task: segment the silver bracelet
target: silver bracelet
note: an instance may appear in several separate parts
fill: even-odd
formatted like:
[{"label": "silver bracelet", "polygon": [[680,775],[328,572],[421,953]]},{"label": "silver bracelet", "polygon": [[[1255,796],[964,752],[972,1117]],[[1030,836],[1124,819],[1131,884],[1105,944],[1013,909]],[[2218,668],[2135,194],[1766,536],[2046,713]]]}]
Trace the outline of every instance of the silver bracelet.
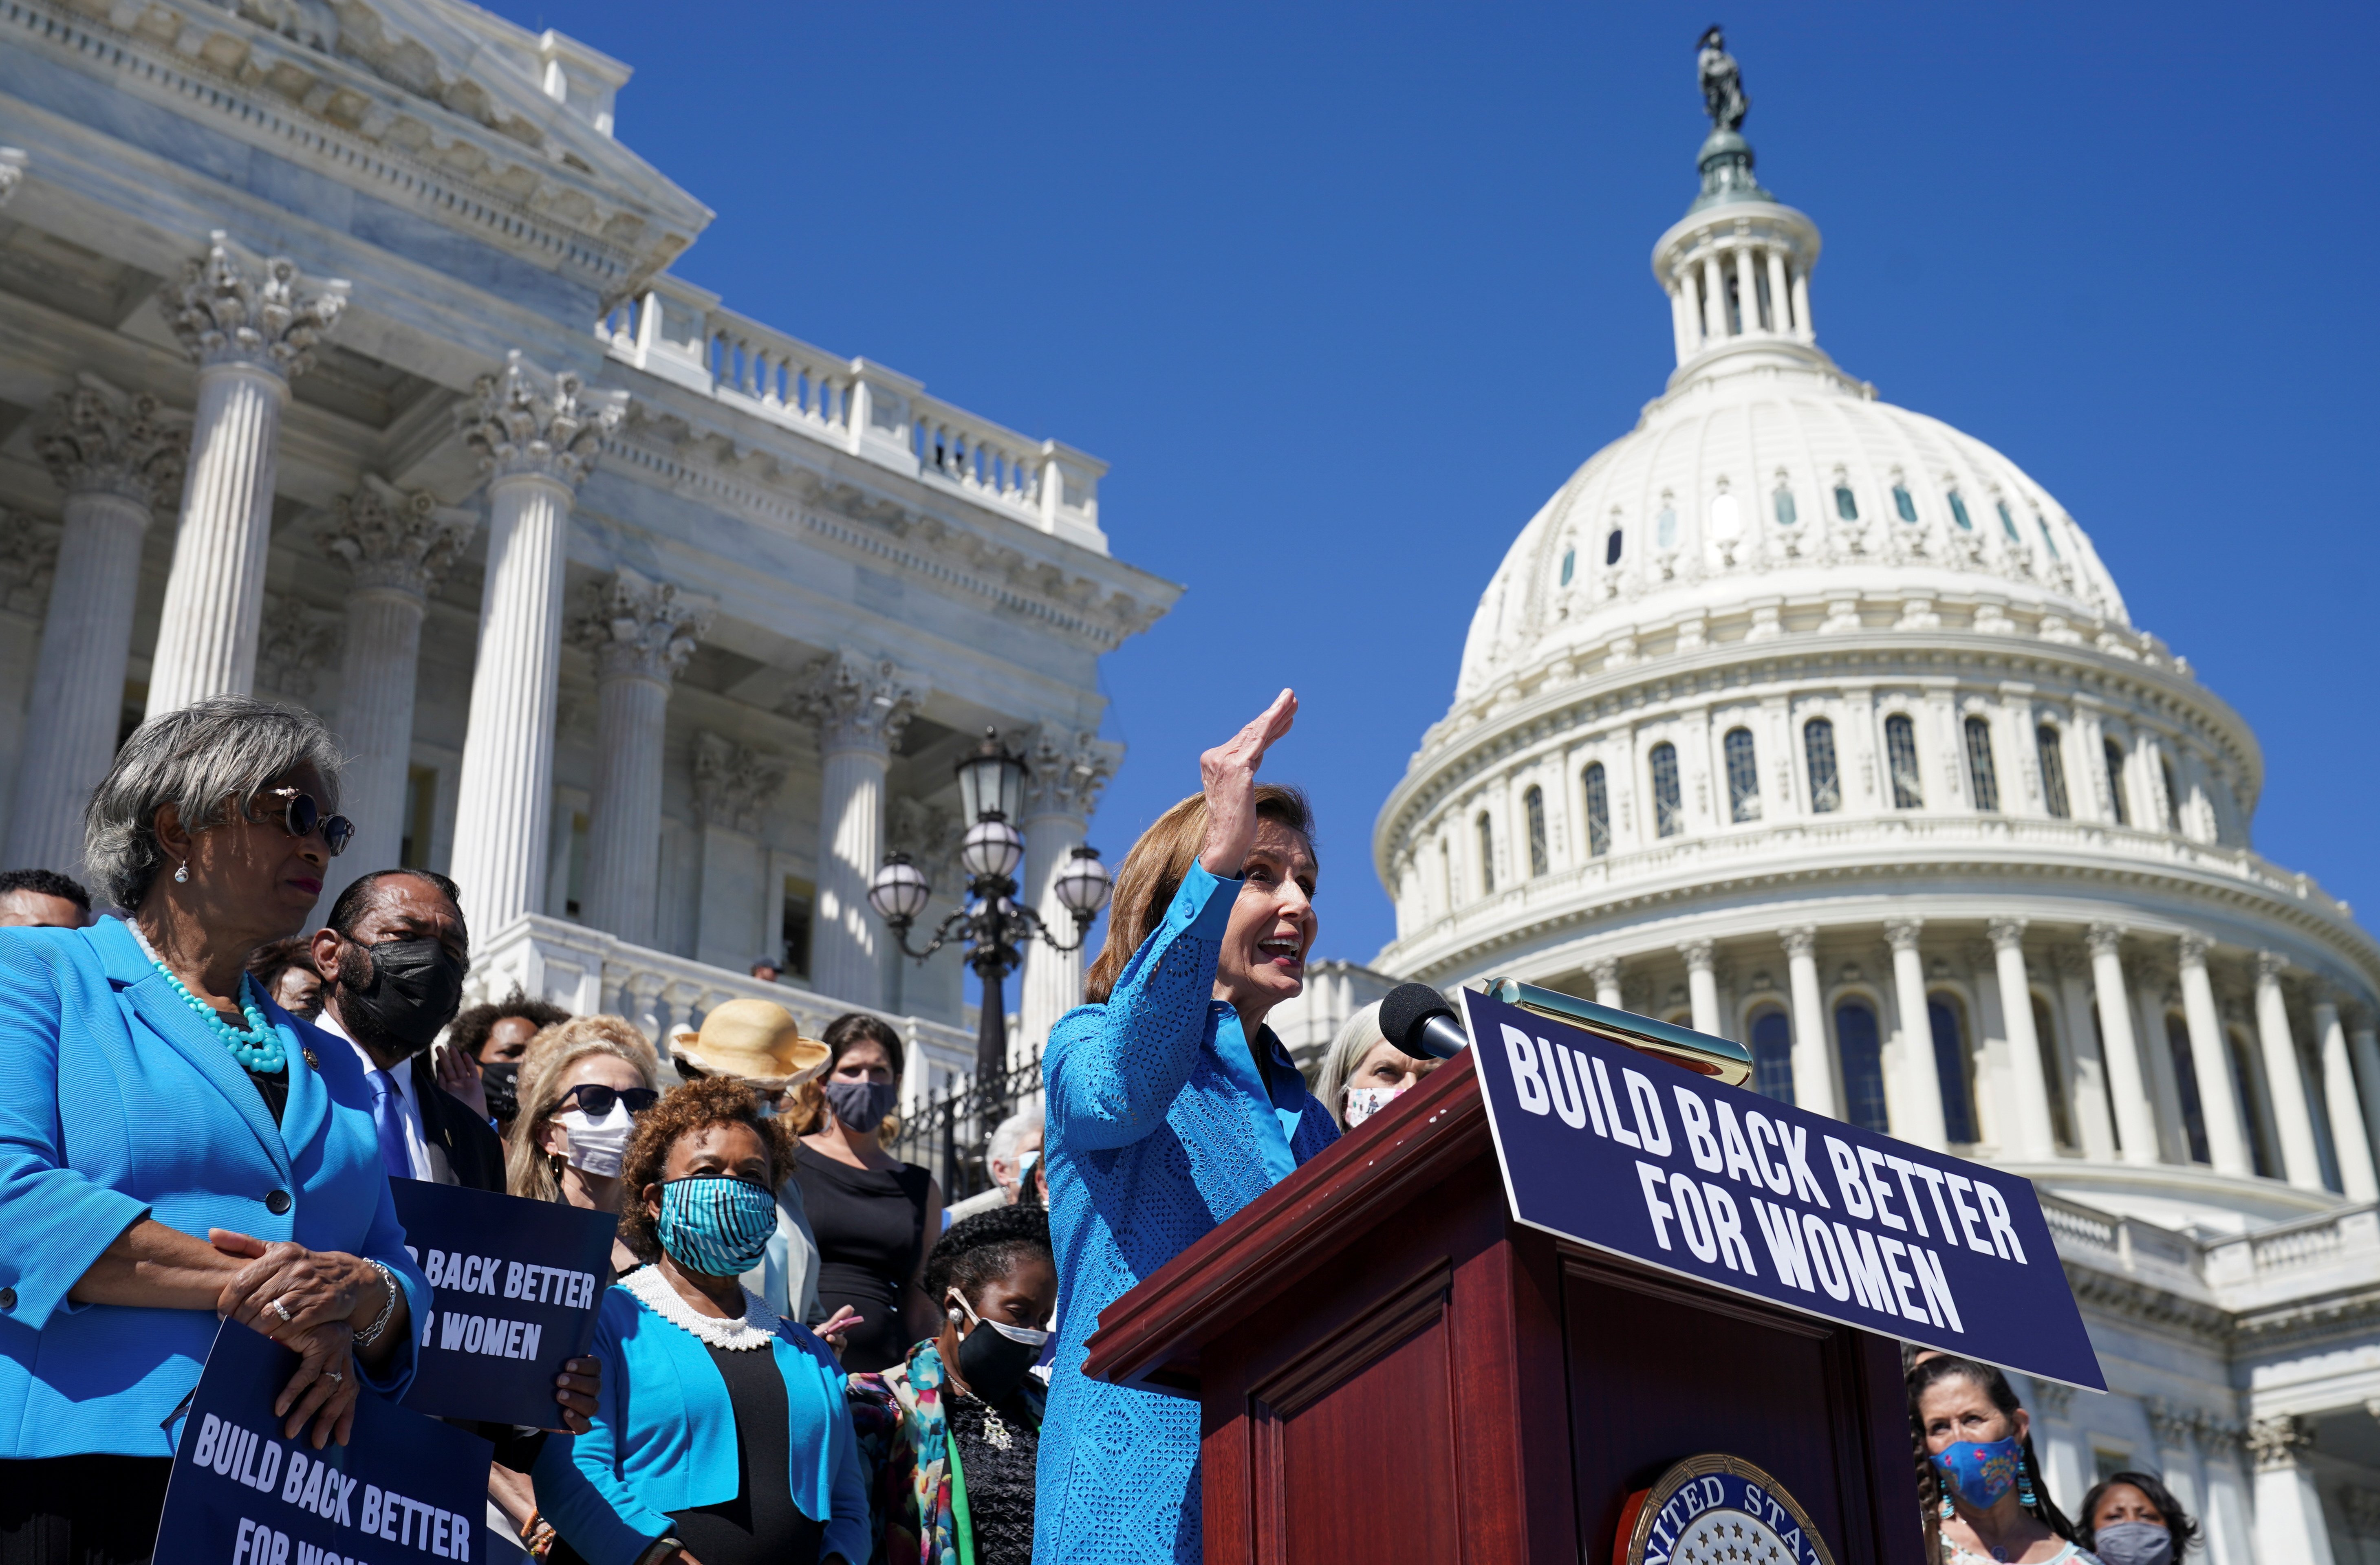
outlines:
[{"label": "silver bracelet", "polygon": [[384,1332],[393,1316],[395,1303],[398,1297],[398,1286],[388,1268],[377,1260],[367,1256],[361,1258],[378,1272],[383,1283],[386,1296],[381,1310],[369,1327],[354,1335],[354,1345],[360,1349],[370,1348]]}]

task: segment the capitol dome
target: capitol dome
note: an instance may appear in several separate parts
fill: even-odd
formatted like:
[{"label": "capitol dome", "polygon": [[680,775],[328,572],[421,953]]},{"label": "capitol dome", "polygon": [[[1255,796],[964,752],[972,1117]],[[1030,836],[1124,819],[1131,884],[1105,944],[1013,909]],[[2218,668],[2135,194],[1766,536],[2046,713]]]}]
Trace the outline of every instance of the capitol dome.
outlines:
[{"label": "capitol dome", "polygon": [[2118,1458],[2162,1473],[2210,1519],[2214,1564],[2315,1558],[2303,1519],[2362,1506],[2380,1527],[2380,1450],[2362,1401],[2380,1388],[2380,949],[2342,904],[2251,845],[2264,760],[2247,722],[2129,615],[2120,590],[2078,521],[2014,461],[1972,435],[1882,401],[1818,347],[1811,303],[1818,229],[1755,181],[1738,97],[1714,104],[1697,199],[1652,251],[1673,328],[1677,367],[1631,431],[1593,455],[1520,531],[1478,601],[1448,713],[1430,728],[1376,820],[1373,853],[1398,921],[1376,974],[1453,986],[1513,977],[1739,1040],[1753,1051],[1759,1091],[2034,1181],[2117,1396],[2086,1403],[2035,1387],[2052,1488],[2068,1502]]}]

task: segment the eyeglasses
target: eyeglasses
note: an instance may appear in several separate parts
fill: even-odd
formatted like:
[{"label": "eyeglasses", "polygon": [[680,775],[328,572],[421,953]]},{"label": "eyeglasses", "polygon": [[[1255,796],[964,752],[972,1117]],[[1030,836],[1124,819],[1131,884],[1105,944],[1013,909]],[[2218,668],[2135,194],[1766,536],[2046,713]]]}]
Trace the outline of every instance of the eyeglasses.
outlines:
[{"label": "eyeglasses", "polygon": [[353,822],[342,815],[323,816],[321,807],[310,795],[293,787],[262,789],[264,795],[287,800],[281,824],[290,836],[302,839],[320,829],[330,855],[340,855],[352,838],[355,829]]},{"label": "eyeglasses", "polygon": [[572,1104],[593,1119],[608,1118],[615,1102],[625,1101],[631,1116],[640,1115],[653,1107],[661,1095],[655,1089],[643,1087],[619,1089],[598,1084],[581,1084],[569,1089],[557,1100],[553,1113],[565,1112]]}]

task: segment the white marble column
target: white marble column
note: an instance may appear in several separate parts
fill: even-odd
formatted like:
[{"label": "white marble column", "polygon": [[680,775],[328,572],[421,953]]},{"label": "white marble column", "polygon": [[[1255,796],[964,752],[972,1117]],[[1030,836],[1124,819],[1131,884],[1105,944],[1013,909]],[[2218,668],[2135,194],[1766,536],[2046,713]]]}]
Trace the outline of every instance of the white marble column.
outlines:
[{"label": "white marble column", "polygon": [[2364,1113],[2368,1145],[2380,1149],[2380,1031],[2374,1031],[2367,1001],[2349,1027],[2349,1038],[2355,1074],[2362,1086],[2361,1098]]},{"label": "white marble column", "polygon": [[575,373],[551,374],[514,351],[500,375],[483,377],[457,416],[462,433],[490,475],[488,560],[464,755],[452,868],[474,937],[483,944],[523,915],[539,910],[550,833],[552,765],[567,529],[576,490],[597,458],[604,432],[618,425],[626,394],[591,390]]},{"label": "white marble column", "polygon": [[2075,1389],[2057,1382],[2033,1377],[2026,1404],[2034,1418],[2033,1435],[2042,1468],[2037,1479],[2064,1511],[2075,1510],[2087,1486],[2082,1478],[2082,1452],[2070,1415]]},{"label": "white marble column", "polygon": [[2334,1565],[2335,1559],[2313,1474],[2304,1458],[2314,1438],[2310,1425],[2302,1419],[2284,1416],[2256,1420],[2249,1428],[2248,1440],[2254,1461],[2255,1554],[2259,1561],[2287,1561],[2293,1565]]},{"label": "white marble column", "polygon": [[1792,1015],[1791,1065],[1796,1106],[1822,1115],[1840,1118],[1840,1106],[1815,954],[1818,930],[1814,924],[1781,929],[1779,938],[1788,954]]},{"label": "white marble column", "polygon": [[[1051,933],[1069,942],[1079,939],[1074,917],[1053,895],[1052,881],[1085,839],[1087,821],[1120,758],[1120,747],[1083,732],[1070,734],[1043,727],[1029,748],[1023,824],[1027,851],[1019,880],[1020,891]],[[1026,948],[1019,989],[1020,1028],[1012,1047],[1028,1056],[1043,1047],[1051,1025],[1082,1001],[1083,951],[1059,952],[1038,939]]]},{"label": "white marble column", "polygon": [[2122,927],[2108,922],[2091,925],[2085,939],[2089,950],[2109,1097],[2123,1160],[2134,1164],[2154,1164],[2160,1159],[2155,1106],[2132,1024],[2132,1012],[2127,996],[2121,956]]},{"label": "white marble column", "polygon": [[2318,1151],[2301,1062],[2292,1037],[2279,979],[2289,964],[2277,952],[2259,952],[2255,959],[2255,1010],[2261,1055],[2269,1089],[2286,1178],[2294,1186],[2313,1191],[2323,1189]]},{"label": "white marble column", "polygon": [[1994,951],[2003,1026],[2010,1049],[2014,1114],[2003,1144],[2003,1155],[2021,1161],[2047,1161],[2057,1156],[2047,1085],[2033,1008],[2022,942],[2026,921],[2015,918],[1990,919],[1986,930]]},{"label": "white marble column", "polygon": [[2329,1126],[2346,1197],[2353,1203],[2380,1199],[2380,1177],[2376,1177],[2371,1146],[2366,1131],[2364,1109],[2350,1060],[2350,1046],[2336,996],[2325,991],[2318,994],[2313,1006],[2313,1020],[2319,1049]]},{"label": "white marble column", "polygon": [[155,716],[212,696],[251,692],[275,481],[278,430],[291,379],[310,366],[310,347],[336,322],[346,303],[347,283],[307,277],[285,257],[259,261],[217,230],[207,258],[187,261],[182,277],[161,289],[160,305],[186,351],[199,363],[198,395],[179,527],[152,664],[147,715]]},{"label": "white marble column", "polygon": [[707,630],[716,603],[622,566],[608,581],[589,586],[587,601],[569,627],[570,640],[589,650],[596,665],[598,695],[596,768],[589,820],[588,881],[583,901],[583,921],[639,947],[655,946],[662,799],[662,758],[666,713],[673,681]]},{"label": "white marble column", "polygon": [[1617,1010],[1622,1009],[1621,961],[1615,957],[1606,957],[1592,963],[1588,968],[1590,981],[1596,991],[1596,1002],[1608,1008]]},{"label": "white marble column", "polygon": [[1901,918],[1886,922],[1886,940],[1892,953],[1896,1004],[1901,1025],[1899,1077],[1902,1086],[1892,1107],[1894,1134],[1937,1151],[1948,1149],[1947,1130],[1940,1080],[1920,949],[1922,919]]},{"label": "white marble column", "polygon": [[1772,330],[1778,335],[1791,335],[1793,330],[1782,249],[1772,247],[1766,251],[1767,274],[1769,282]]},{"label": "white marble column", "polygon": [[1694,940],[1679,943],[1677,950],[1686,963],[1693,1027],[1697,1031],[1715,1036],[1721,1035],[1722,1027],[1716,972],[1714,942],[1708,940]]},{"label": "white marble column", "polygon": [[480,519],[473,510],[446,506],[430,491],[404,491],[372,474],[355,493],[334,503],[329,523],[314,535],[324,554],[345,566],[349,576],[336,733],[348,759],[341,785],[341,809],[355,824],[355,836],[325,877],[325,904],[356,878],[399,863],[416,697],[419,649],[428,594],[466,546]]},{"label": "white marble column", "polygon": [[156,507],[176,498],[183,481],[189,433],[149,395],[131,396],[87,375],[76,388],[55,395],[34,440],[35,450],[65,494],[58,552],[30,692],[26,726],[6,852],[7,866],[51,868],[79,878],[82,871],[83,804],[112,764],[120,722],[143,542]]},{"label": "white marble column", "polygon": [[1725,294],[1716,251],[1705,256],[1701,268],[1704,290],[1703,315],[1706,346],[1713,346],[1727,339],[1728,330]]},{"label": "white marble column", "polygon": [[891,749],[923,699],[922,686],[891,661],[845,651],[826,656],[811,666],[794,699],[795,710],[816,725],[823,761],[818,854],[818,905],[813,924],[812,986],[821,994],[855,1005],[876,1006],[882,997],[880,953],[885,937],[866,893],[883,850],[886,811],[885,784]]},{"label": "white marble column", "polygon": [[2191,1054],[2204,1120],[2212,1165],[2216,1171],[2244,1177],[2253,1175],[2253,1168],[2241,1105],[2234,1081],[2219,1013],[2204,960],[2213,941],[2204,936],[2186,932],[2178,941],[2178,975],[2191,1045]]},{"label": "white marble column", "polygon": [[1759,320],[1758,295],[1755,273],[1758,261],[1752,246],[1742,246],[1735,250],[1734,255],[1740,309],[1742,335],[1750,336],[1760,334],[1763,330]]},{"label": "white marble column", "polygon": [[2205,1474],[2205,1530],[2206,1565],[2254,1565],[2250,1498],[2252,1486],[2241,1463],[2244,1432],[2238,1423],[2204,1413],[2197,1421],[2197,1432]]},{"label": "white marble column", "polygon": [[2058,978],[2058,997],[2071,1045],[2070,1100],[2082,1155],[2087,1160],[2113,1161],[2118,1155],[2104,1040],[2095,1025],[2092,992],[2094,963],[2086,950],[2060,942],[2051,953]]}]

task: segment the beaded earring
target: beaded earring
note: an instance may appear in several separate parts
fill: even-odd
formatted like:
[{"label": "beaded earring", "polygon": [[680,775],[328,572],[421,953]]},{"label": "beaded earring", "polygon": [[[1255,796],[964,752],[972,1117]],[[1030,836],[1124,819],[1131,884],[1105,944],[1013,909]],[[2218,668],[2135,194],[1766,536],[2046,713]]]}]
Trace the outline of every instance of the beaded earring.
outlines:
[{"label": "beaded earring", "polygon": [[1940,1503],[1940,1520],[1947,1523],[1955,1517],[1955,1510],[1949,1492],[1945,1487]]},{"label": "beaded earring", "polygon": [[173,879],[176,883],[187,884],[189,879],[188,864],[184,863],[177,867]]},{"label": "beaded earring", "polygon": [[2023,1457],[2020,1454],[2017,1473],[2020,1502],[2022,1507],[2029,1510],[2034,1508],[2037,1502],[2031,1480],[2029,1465]]}]

